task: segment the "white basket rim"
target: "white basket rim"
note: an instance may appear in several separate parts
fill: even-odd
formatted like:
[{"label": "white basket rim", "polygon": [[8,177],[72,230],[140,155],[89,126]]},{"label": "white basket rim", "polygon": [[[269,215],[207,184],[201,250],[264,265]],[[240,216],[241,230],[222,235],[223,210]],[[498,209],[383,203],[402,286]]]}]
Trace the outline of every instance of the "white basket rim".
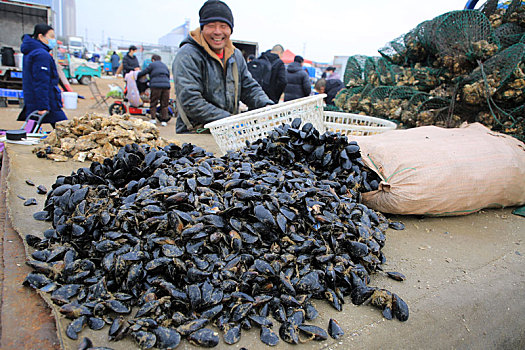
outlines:
[{"label": "white basket rim", "polygon": [[323,99],[328,95],[325,94],[319,94],[281,103],[256,109],[252,111],[230,116],[204,125],[205,128],[210,128],[210,129],[230,124],[234,122],[240,122],[251,119],[255,117],[260,114],[265,114],[270,111],[274,112],[279,112],[282,110],[287,110],[292,108],[296,105],[298,106],[313,102],[317,102]]},{"label": "white basket rim", "polygon": [[[389,128],[387,127],[397,128],[397,124],[391,121],[384,119],[376,117],[362,115],[358,114],[350,113],[339,112],[329,111],[324,111],[324,116],[339,117],[347,118],[350,117],[363,121],[370,121],[378,124],[382,124],[382,126],[364,126],[362,127],[370,128],[374,127],[381,128]],[[354,127],[358,125],[353,124],[349,124],[330,122],[325,121],[325,124],[336,125],[349,126]]]}]

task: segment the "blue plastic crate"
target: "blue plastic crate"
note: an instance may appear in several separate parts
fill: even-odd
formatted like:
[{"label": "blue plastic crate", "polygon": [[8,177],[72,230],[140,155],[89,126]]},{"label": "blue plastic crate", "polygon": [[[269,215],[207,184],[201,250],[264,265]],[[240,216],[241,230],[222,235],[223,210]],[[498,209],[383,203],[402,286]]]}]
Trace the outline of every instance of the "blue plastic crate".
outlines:
[{"label": "blue plastic crate", "polygon": [[13,98],[18,98],[19,96],[19,91],[21,90],[5,89],[0,89],[0,97]]}]

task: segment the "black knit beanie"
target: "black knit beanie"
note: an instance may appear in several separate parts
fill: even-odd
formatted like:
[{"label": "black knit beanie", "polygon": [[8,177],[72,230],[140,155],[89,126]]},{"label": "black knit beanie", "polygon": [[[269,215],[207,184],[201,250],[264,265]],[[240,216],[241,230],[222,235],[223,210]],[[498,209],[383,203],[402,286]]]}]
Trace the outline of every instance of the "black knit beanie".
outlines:
[{"label": "black knit beanie", "polygon": [[200,25],[201,29],[206,24],[218,21],[228,24],[233,32],[234,22],[232,13],[230,8],[224,2],[216,0],[207,0],[201,8],[199,12],[199,17]]}]

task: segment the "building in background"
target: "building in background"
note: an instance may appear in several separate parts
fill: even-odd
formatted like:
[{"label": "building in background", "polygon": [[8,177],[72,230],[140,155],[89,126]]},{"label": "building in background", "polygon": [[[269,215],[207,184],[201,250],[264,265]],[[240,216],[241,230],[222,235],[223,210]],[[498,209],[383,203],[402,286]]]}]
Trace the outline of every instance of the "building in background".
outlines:
[{"label": "building in background", "polygon": [[181,41],[185,39],[188,35],[190,30],[190,22],[187,18],[184,24],[175,28],[167,34],[158,39],[158,43],[161,45],[171,47],[177,47],[180,45]]},{"label": "building in background", "polygon": [[61,17],[60,35],[66,37],[75,36],[77,35],[76,30],[76,5],[75,0],[61,0],[61,6],[60,19]]}]

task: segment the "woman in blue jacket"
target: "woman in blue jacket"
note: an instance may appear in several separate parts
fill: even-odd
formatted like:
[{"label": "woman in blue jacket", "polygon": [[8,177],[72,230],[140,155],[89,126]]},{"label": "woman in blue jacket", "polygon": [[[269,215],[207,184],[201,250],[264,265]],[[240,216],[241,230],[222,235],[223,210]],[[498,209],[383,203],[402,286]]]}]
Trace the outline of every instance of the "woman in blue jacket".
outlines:
[{"label": "woman in blue jacket", "polygon": [[53,49],[56,45],[55,33],[52,27],[46,24],[36,24],[33,35],[23,35],[22,40],[21,51],[24,55],[23,60],[23,88],[26,117],[33,112],[37,111],[41,115],[48,113],[41,122],[44,123],[49,123],[54,127],[55,123],[67,119],[66,114],[62,111],[61,92],[58,86],[59,78],[55,62],[49,51]]}]

